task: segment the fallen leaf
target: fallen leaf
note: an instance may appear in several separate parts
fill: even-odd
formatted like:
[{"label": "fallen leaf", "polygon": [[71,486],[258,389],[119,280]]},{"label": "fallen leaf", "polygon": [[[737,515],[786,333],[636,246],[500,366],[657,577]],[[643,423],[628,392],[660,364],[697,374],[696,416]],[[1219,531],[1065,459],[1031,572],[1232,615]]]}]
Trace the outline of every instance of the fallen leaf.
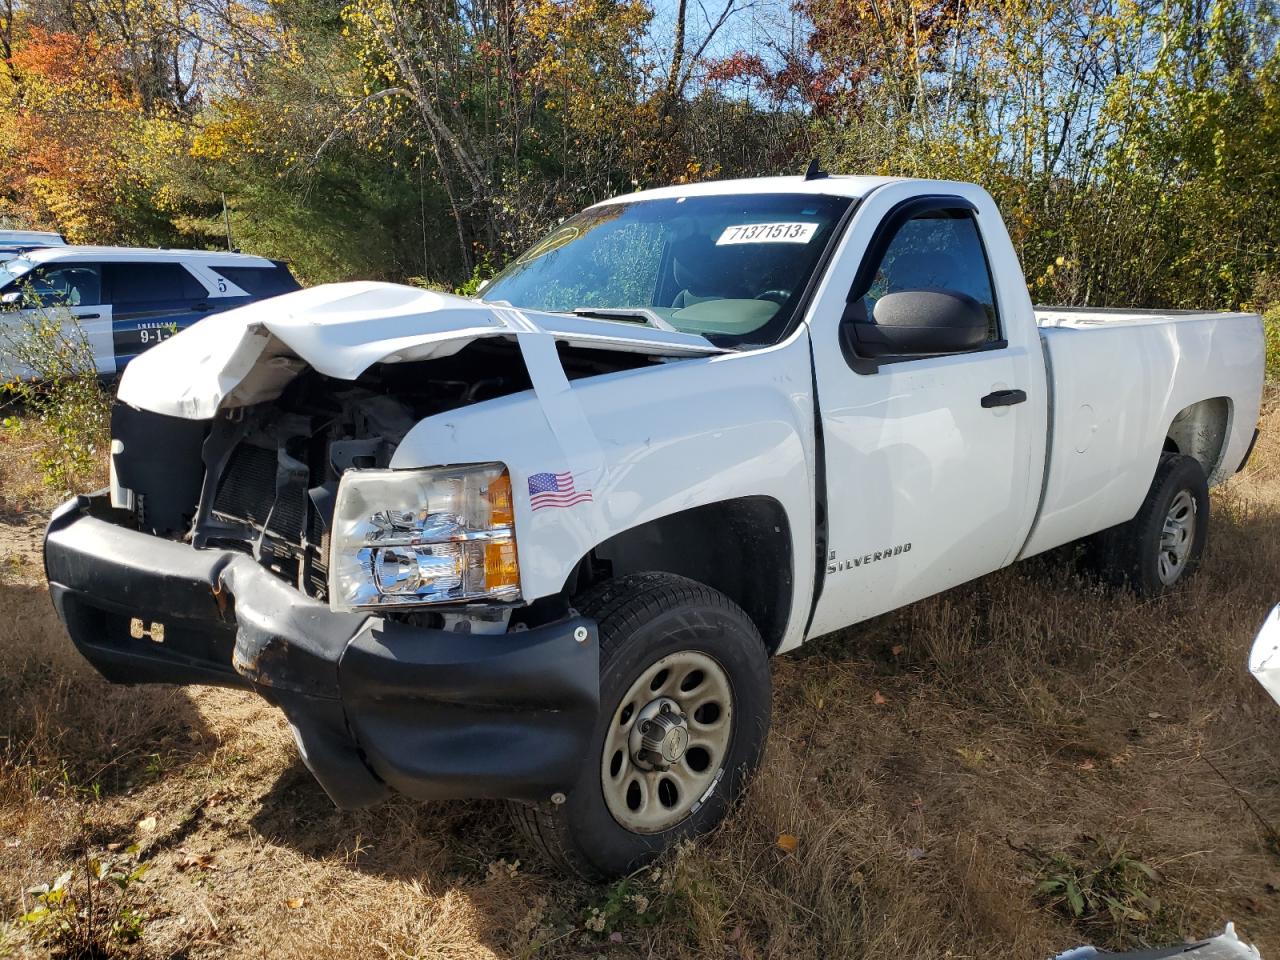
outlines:
[{"label": "fallen leaf", "polygon": [[156,828],[157,824],[157,819],[155,815],[149,815],[138,822],[137,827],[140,832],[147,833],[153,832]]},{"label": "fallen leaf", "polygon": [[872,700],[875,705],[880,706],[885,705],[888,701],[886,697],[877,689],[873,694]]},{"label": "fallen leaf", "polygon": [[299,909],[303,906],[305,902],[304,898],[299,897],[297,898],[286,899],[285,904],[289,909],[294,910]]},{"label": "fallen leaf", "polygon": [[816,707],[818,710],[822,710],[825,705],[825,699],[820,697],[817,702]]},{"label": "fallen leaf", "polygon": [[198,869],[205,870],[213,868],[215,858],[213,854],[208,852],[202,853],[195,853],[182,849],[178,852],[184,855],[182,860],[176,866],[181,872],[190,869]]},{"label": "fallen leaf", "polygon": [[794,852],[798,846],[798,837],[787,833],[782,833],[778,835],[776,843],[778,847],[785,852],[790,853]]},{"label": "fallen leaf", "polygon": [[125,844],[118,842],[107,843],[106,848],[108,852],[116,852],[120,850]]},{"label": "fallen leaf", "polygon": [[905,650],[905,646],[902,644],[896,644],[891,647],[891,652],[892,656],[897,657],[901,655]]},{"label": "fallen leaf", "polygon": [[1085,759],[1078,764],[1078,769],[1086,771],[1091,771],[1095,769],[1095,762],[1091,759]]}]

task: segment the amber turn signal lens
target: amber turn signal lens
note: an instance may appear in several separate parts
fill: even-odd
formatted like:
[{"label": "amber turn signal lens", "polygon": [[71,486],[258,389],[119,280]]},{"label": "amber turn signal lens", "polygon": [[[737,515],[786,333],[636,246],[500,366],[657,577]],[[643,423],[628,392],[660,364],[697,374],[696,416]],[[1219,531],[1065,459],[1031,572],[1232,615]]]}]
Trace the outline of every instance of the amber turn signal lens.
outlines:
[{"label": "amber turn signal lens", "polygon": [[503,472],[500,476],[491,481],[488,486],[487,495],[490,507],[490,523],[495,526],[502,525],[511,525],[513,521],[512,489],[509,474]]},{"label": "amber turn signal lens", "polygon": [[519,585],[519,575],[515,543],[509,539],[499,541],[490,541],[485,544],[485,585],[487,590],[491,592],[500,587],[515,587]]}]

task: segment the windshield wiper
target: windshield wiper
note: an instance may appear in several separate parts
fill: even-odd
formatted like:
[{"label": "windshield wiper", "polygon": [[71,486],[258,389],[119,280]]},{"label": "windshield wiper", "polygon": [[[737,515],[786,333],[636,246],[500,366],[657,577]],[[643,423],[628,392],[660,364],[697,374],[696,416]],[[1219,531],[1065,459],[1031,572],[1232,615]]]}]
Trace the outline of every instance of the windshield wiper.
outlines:
[{"label": "windshield wiper", "polygon": [[632,320],[642,320],[654,328],[668,332],[681,332],[651,309],[642,307],[624,308],[600,308],[578,307],[572,311],[573,315],[590,318],[627,321]]}]

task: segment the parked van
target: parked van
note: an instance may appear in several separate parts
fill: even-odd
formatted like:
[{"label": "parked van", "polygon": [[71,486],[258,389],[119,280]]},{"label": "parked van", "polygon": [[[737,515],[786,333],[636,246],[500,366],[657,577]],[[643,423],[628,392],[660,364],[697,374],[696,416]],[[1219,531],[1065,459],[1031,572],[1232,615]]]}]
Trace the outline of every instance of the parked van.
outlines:
[{"label": "parked van", "polygon": [[209,315],[300,288],[285,263],[247,254],[220,252],[64,245],[30,250],[0,265],[0,328],[0,373],[21,373],[6,356],[5,341],[19,325],[21,317],[36,309],[63,308],[75,316],[88,338],[100,375],[118,373],[134,356]]}]

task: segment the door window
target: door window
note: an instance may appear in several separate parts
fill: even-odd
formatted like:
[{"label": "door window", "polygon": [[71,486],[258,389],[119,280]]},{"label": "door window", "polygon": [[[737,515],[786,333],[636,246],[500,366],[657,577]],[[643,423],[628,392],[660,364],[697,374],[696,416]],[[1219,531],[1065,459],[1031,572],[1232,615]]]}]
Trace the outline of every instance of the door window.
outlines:
[{"label": "door window", "polygon": [[73,307],[98,305],[101,301],[100,294],[101,286],[99,268],[94,264],[75,263],[62,265],[38,267],[21,283],[28,288],[23,290],[25,300],[29,297],[33,305]]},{"label": "door window", "polygon": [[270,268],[254,267],[214,267],[215,272],[242,289],[252,297],[267,298],[281,294],[298,290],[299,285],[283,263]]},{"label": "door window", "polygon": [[972,213],[966,209],[929,211],[904,222],[885,249],[869,289],[863,299],[867,317],[873,316],[874,303],[885,294],[917,290],[939,290],[967,295],[977,301],[988,315],[988,343],[1000,340],[999,321],[988,260]]},{"label": "door window", "polygon": [[139,263],[125,262],[105,264],[107,285],[113,304],[137,304],[168,303],[201,299],[207,295],[204,287],[179,263]]}]

